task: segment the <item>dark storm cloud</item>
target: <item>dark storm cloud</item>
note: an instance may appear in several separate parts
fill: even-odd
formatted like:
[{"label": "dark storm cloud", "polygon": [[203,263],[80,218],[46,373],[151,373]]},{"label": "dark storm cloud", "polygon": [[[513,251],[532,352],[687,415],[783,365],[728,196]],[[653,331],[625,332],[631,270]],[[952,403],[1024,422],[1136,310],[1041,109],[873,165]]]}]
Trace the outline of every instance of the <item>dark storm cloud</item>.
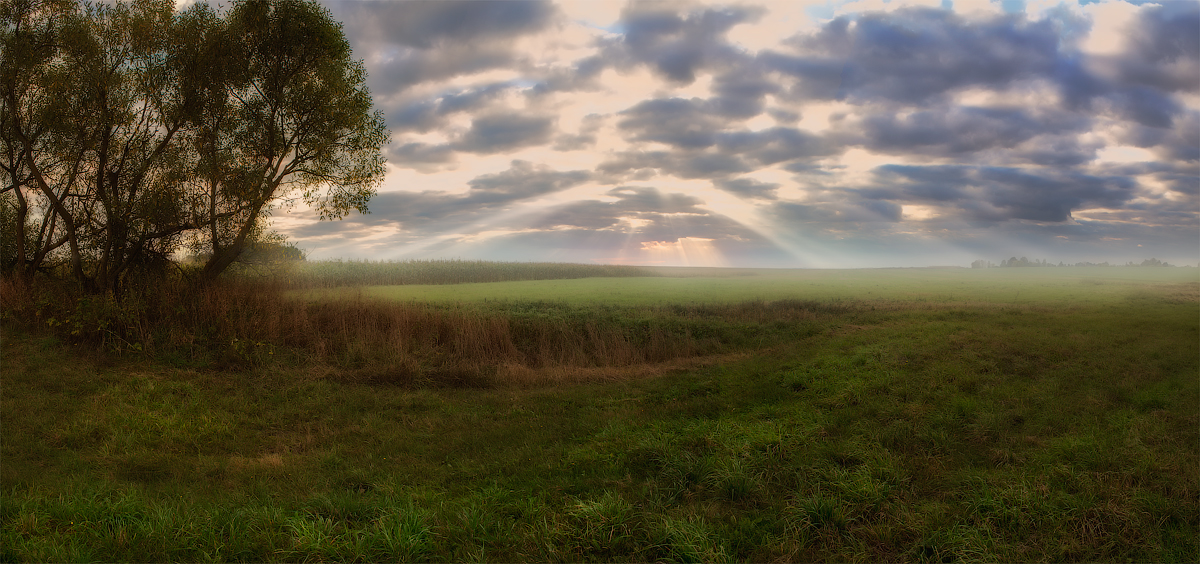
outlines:
[{"label": "dark storm cloud", "polygon": [[436,1],[369,1],[325,0],[336,20],[341,21],[356,53],[365,57],[372,91],[378,93],[393,93],[422,82],[513,65],[519,58],[513,49],[510,39],[544,29],[553,19],[557,9],[549,2],[537,0],[495,0],[484,2],[450,0]]},{"label": "dark storm cloud", "polygon": [[797,78],[788,91],[794,100],[817,100],[840,99],[846,95],[846,75],[849,69],[848,61],[844,59],[825,58],[819,55],[812,55],[804,57],[793,56],[771,51],[766,51],[758,55],[757,61],[769,69]]},{"label": "dark storm cloud", "polygon": [[934,103],[945,93],[968,86],[1002,87],[1017,80],[1047,74],[1055,68],[1059,40],[1055,26],[1049,21],[1030,22],[1020,15],[1007,15],[972,22],[945,10],[915,8],[886,13],[865,13],[856,18],[842,17],[833,20],[816,33],[791,40],[798,55],[764,51],[758,58],[768,68],[798,79],[791,92],[800,99],[825,98],[878,99],[917,105]]},{"label": "dark storm cloud", "polygon": [[1174,119],[1172,128],[1152,127],[1136,123],[1126,125],[1119,137],[1120,141],[1134,146],[1153,150],[1162,160],[1192,163],[1200,163],[1200,111],[1191,110],[1181,113]]},{"label": "dark storm cloud", "polygon": [[1196,92],[1200,87],[1200,4],[1193,1],[1178,1],[1139,10],[1139,17],[1131,24],[1130,48],[1115,60],[1121,84],[1138,85],[1166,92]]},{"label": "dark storm cloud", "polygon": [[454,162],[456,153],[462,152],[483,155],[500,153],[548,143],[554,132],[554,118],[535,115],[523,115],[515,113],[501,113],[497,112],[479,116],[474,119],[470,128],[450,143],[434,144],[416,142],[393,146],[387,153],[390,163],[420,170],[436,170],[439,165]]},{"label": "dark storm cloud", "polygon": [[750,65],[743,65],[717,76],[712,87],[715,96],[710,100],[709,107],[717,114],[733,118],[748,119],[756,116],[764,112],[766,96],[780,91],[780,86],[775,82],[767,78],[761,70]]},{"label": "dark storm cloud", "polygon": [[452,147],[448,145],[436,145],[416,142],[402,144],[392,143],[385,150],[385,154],[390,164],[404,166],[425,172],[429,172],[437,170],[443,166],[455,162],[455,153]]},{"label": "dark storm cloud", "polygon": [[1004,108],[955,107],[936,110],[917,111],[901,117],[892,112],[869,115],[859,124],[850,124],[856,129],[861,128],[865,146],[874,151],[896,154],[924,154],[942,156],[959,156],[992,149],[1011,149],[1039,135],[1083,132],[1089,129],[1090,121],[1081,117],[1054,112],[1043,112],[1038,115],[1021,109]]},{"label": "dark storm cloud", "polygon": [[[757,131],[721,131],[719,122],[705,118],[702,112],[694,112],[693,104],[643,104],[620,126],[633,133],[633,139],[671,144],[675,150],[665,151],[625,151],[598,165],[597,171],[607,182],[615,183],[633,179],[647,179],[659,174],[672,175],[682,178],[722,178],[752,171],[756,168],[786,162],[827,156],[841,150],[824,139],[797,129],[778,127]],[[661,114],[647,110],[655,107],[666,108]]]},{"label": "dark storm cloud", "polygon": [[[697,178],[706,175],[726,175],[748,171],[751,165],[766,166],[786,161],[831,154],[835,150],[820,137],[793,128],[777,127],[759,131],[730,130],[741,125],[741,120],[726,118],[712,110],[720,101],[695,99],[669,98],[644,101],[620,113],[618,128],[630,141],[655,142],[670,145],[673,151],[632,152],[626,153],[601,165],[600,170],[609,173],[621,170],[655,169],[673,173],[685,178]],[[756,87],[747,90],[755,93]]]},{"label": "dark storm cloud", "polygon": [[848,201],[813,203],[779,202],[768,211],[782,226],[813,226],[850,223],[859,223],[898,222],[901,218],[901,206],[890,201],[878,200],[863,200],[854,202]]},{"label": "dark storm cloud", "polygon": [[693,82],[698,71],[726,65],[739,58],[740,51],[725,40],[725,33],[738,24],[753,21],[763,13],[760,8],[738,7],[712,7],[683,14],[659,4],[631,4],[623,12],[618,26],[624,30],[621,40],[608,45],[604,58],[623,66],[630,64],[645,64],[670,81],[686,84]]},{"label": "dark storm cloud", "polygon": [[706,108],[706,101],[695,99],[670,98],[643,101],[620,113],[623,119],[618,124],[619,129],[628,134],[629,140],[656,142],[662,143],[685,149],[696,149],[710,147],[716,143],[716,134],[724,127],[727,122],[718,118]]},{"label": "dark storm cloud", "polygon": [[482,154],[491,154],[547,143],[553,132],[553,118],[538,116],[527,116],[511,113],[496,113],[479,117],[473,120],[471,128],[455,145],[458,150]]},{"label": "dark storm cloud", "polygon": [[[1118,55],[1098,56],[1086,61],[1080,57],[1062,57],[1054,74],[1069,108],[1090,110],[1109,108],[1120,117],[1150,127],[1171,128],[1184,110],[1172,93],[1200,91],[1200,5],[1194,2],[1169,2],[1164,5],[1143,7],[1129,26],[1129,47]],[[1089,71],[1085,63],[1102,70],[1103,78]]]},{"label": "dark storm cloud", "polygon": [[477,73],[497,68],[506,68],[516,63],[517,56],[507,49],[482,49],[476,44],[468,43],[442,47],[425,51],[414,48],[397,48],[387,60],[374,60],[367,63],[369,74],[368,84],[373,93],[386,94],[401,92],[419,83],[446,79],[461,75]]},{"label": "dark storm cloud", "polygon": [[1091,162],[1096,158],[1096,151],[1103,145],[1097,141],[1084,142],[1076,135],[1043,135],[1021,144],[1021,146],[1007,154],[1009,161],[1022,164],[1031,163],[1036,165],[1052,167],[1073,167]]},{"label": "dark storm cloud", "polygon": [[875,169],[876,185],[855,190],[861,196],[878,200],[924,203],[953,204],[973,219],[986,222],[1025,220],[1044,222],[1063,222],[1071,219],[1071,210],[1088,207],[1118,208],[1123,206],[1136,195],[1137,183],[1129,176],[1100,176],[1071,172],[1043,171],[1030,172],[1022,169],[1001,167],[943,166],[914,166],[886,165]]},{"label": "dark storm cloud", "polygon": [[1170,128],[1174,120],[1174,116],[1182,110],[1181,106],[1168,96],[1161,92],[1142,86],[1134,86],[1121,89],[1110,93],[1108,98],[1123,118],[1148,126],[1160,128]]},{"label": "dark storm cloud", "polygon": [[435,98],[410,102],[387,111],[388,124],[393,134],[408,131],[424,133],[446,125],[447,117],[457,114],[479,110],[515,88],[513,84],[506,82],[502,82],[445,93]]},{"label": "dark storm cloud", "polygon": [[[1089,71],[1083,55],[1062,50],[1059,33],[1062,23],[1051,19],[1031,21],[1022,15],[1006,15],[972,21],[943,10],[917,8],[834,19],[814,34],[793,38],[794,54],[765,51],[756,60],[768,69],[798,79],[789,90],[796,99],[845,99],[857,102],[874,101],[915,106],[933,106],[935,112],[943,111],[945,96],[971,86],[1002,90],[1025,79],[1045,79],[1057,84],[1069,108],[1090,110],[1098,97],[1124,118],[1152,127],[1169,127],[1181,108],[1168,94],[1175,91],[1196,91],[1200,86],[1200,18],[1193,2],[1172,7],[1146,9],[1134,24],[1134,49],[1111,61],[1097,63],[1116,67],[1117,80],[1104,79]],[[973,119],[1019,119],[1023,116],[974,114]],[[909,131],[919,139],[921,131]]]},{"label": "dark storm cloud", "polygon": [[905,199],[909,201],[928,202],[939,202],[954,201],[964,197],[963,188],[969,184],[970,167],[956,166],[921,166],[885,165],[874,170],[874,176],[877,182],[874,187],[860,189],[859,193],[868,198],[881,199]]},{"label": "dark storm cloud", "polygon": [[480,39],[505,38],[538,30],[548,23],[555,10],[551,2],[536,0],[490,0],[485,2],[466,0],[412,1],[324,0],[336,19],[342,21],[348,37],[422,49],[428,49],[449,43]]},{"label": "dark storm cloud", "polygon": [[1161,162],[1150,162],[1110,164],[1099,168],[1104,176],[1130,178],[1148,181],[1152,181],[1166,190],[1162,193],[1151,194],[1144,192],[1139,194],[1138,202],[1128,202],[1124,207],[1134,209],[1144,205],[1148,201],[1153,201],[1156,208],[1165,210],[1172,209],[1198,217],[1195,210],[1200,210],[1200,180],[1195,167],[1176,163]]},{"label": "dark storm cloud", "polygon": [[842,150],[830,145],[825,139],[795,128],[775,127],[759,131],[739,131],[724,133],[717,136],[717,144],[721,151],[726,153],[740,155],[762,166],[800,159],[830,155]]},{"label": "dark storm cloud", "polygon": [[591,178],[587,171],[573,171],[561,172],[520,160],[512,162],[511,168],[503,172],[480,176],[468,182],[471,189],[467,197],[471,199],[493,202],[527,198],[557,192],[580,184]]}]

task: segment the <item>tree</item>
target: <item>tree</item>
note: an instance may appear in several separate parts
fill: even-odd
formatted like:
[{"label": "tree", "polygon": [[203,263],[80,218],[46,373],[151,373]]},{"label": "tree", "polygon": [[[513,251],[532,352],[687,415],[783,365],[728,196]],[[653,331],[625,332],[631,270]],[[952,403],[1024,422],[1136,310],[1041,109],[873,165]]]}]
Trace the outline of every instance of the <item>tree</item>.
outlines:
[{"label": "tree", "polygon": [[162,268],[185,243],[210,249],[200,279],[214,280],[244,252],[277,204],[296,196],[317,209],[323,219],[336,219],[354,210],[364,213],[384,170],[380,147],[388,136],[381,113],[373,111],[362,65],[353,59],[340,27],[324,9],[310,0],[241,0],[220,16],[203,3],[177,13],[171,0],[142,0],[114,4],[79,4],[66,0],[10,0],[1,11],[4,70],[0,74],[4,114],[0,124],[0,158],[6,178],[4,191],[13,191],[16,199],[4,236],[26,241],[32,224],[42,223],[34,244],[14,247],[11,263],[27,274],[64,244],[74,277],[95,290],[117,291],[130,275]]},{"label": "tree", "polygon": [[16,271],[29,278],[38,271],[53,252],[69,242],[71,264],[76,274],[82,276],[81,250],[73,215],[68,208],[73,202],[70,197],[77,184],[83,156],[70,152],[56,133],[64,113],[60,94],[66,81],[61,66],[56,64],[61,44],[61,31],[72,16],[74,5],[68,0],[11,0],[0,4],[0,160],[4,176],[0,190],[4,232],[0,236],[7,241],[0,264],[7,271]]},{"label": "tree", "polygon": [[201,124],[197,147],[203,161],[201,168],[211,208],[206,236],[212,254],[202,273],[210,280],[230,265],[245,250],[249,238],[272,203],[298,192],[305,203],[315,206],[323,219],[342,218],[352,209],[364,212],[384,167],[380,148],[388,136],[382,114],[373,111],[362,64],[351,59],[351,50],[338,25],[321,6],[302,0],[249,0],[239,3],[230,11],[225,32],[227,38],[242,38],[237,50],[223,59],[228,96],[218,96]]}]

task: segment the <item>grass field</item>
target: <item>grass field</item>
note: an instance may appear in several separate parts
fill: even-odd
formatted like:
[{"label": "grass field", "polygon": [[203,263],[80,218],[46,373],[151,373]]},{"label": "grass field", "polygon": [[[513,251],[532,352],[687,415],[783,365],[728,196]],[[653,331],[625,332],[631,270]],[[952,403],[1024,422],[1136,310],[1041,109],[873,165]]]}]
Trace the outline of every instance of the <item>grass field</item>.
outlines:
[{"label": "grass field", "polygon": [[1143,287],[1195,283],[1200,271],[1190,268],[1100,268],[920,269],[812,270],[664,268],[647,268],[660,276],[611,278],[594,277],[565,280],[516,281],[446,285],[377,285],[358,290],[368,297],[435,302],[479,302],[484,300],[565,302],[575,304],[652,305],[786,300],[845,300],[862,301],[895,300],[918,303],[939,303],[943,302],[1066,305],[1099,304],[1118,299]]},{"label": "grass field", "polygon": [[[401,315],[405,303],[440,323],[504,323],[515,351],[472,379],[373,379],[370,367],[339,356],[303,357],[278,342],[280,361],[207,366],[136,354],[117,355],[6,321],[2,340],[0,561],[921,561],[1198,561],[1200,555],[1200,279],[1195,268],[1031,268],[966,270],[770,271],[663,270],[659,277],[352,288],[292,297],[318,319],[330,300]],[[566,342],[597,330],[630,332],[630,347],[684,331],[691,349],[651,362],[606,363],[589,356],[530,362],[532,346],[562,331]],[[432,356],[455,340],[419,349]]]}]

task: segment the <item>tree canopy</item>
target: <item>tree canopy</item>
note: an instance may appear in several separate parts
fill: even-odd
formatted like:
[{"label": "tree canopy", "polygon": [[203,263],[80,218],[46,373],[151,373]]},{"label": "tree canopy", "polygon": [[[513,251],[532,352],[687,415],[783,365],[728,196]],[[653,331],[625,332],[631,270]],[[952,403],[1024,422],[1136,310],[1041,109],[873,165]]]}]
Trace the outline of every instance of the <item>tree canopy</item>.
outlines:
[{"label": "tree canopy", "polygon": [[0,267],[27,275],[62,266],[89,288],[115,291],[131,277],[160,270],[184,247],[207,257],[199,278],[213,280],[251,247],[272,209],[284,202],[302,201],[314,207],[323,219],[337,219],[355,210],[364,213],[385,168],[381,148],[389,136],[382,115],[373,108],[362,63],[354,59],[340,26],[323,7],[310,0],[239,0],[219,13],[203,2],[177,12],[171,0],[138,0],[105,5],[69,0],[5,0],[0,10],[0,170],[4,176],[0,191]]}]

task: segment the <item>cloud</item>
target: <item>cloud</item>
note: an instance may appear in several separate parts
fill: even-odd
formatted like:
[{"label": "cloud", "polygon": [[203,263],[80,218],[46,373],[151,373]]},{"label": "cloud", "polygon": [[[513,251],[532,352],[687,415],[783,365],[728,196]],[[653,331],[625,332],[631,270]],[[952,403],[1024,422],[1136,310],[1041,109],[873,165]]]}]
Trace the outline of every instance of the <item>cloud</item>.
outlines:
[{"label": "cloud", "polygon": [[478,116],[472,120],[470,128],[460,134],[449,143],[435,144],[416,142],[405,143],[389,150],[387,155],[391,164],[425,171],[436,171],[443,165],[455,162],[458,153],[468,153],[482,155],[496,154],[549,143],[555,131],[553,118],[540,115],[526,115],[496,112]]},{"label": "cloud", "polygon": [[792,202],[779,202],[769,211],[776,221],[785,226],[812,228],[818,225],[828,226],[832,224],[894,222],[900,221],[902,212],[901,206],[892,202],[880,200],[863,200],[855,202],[830,202],[813,204]]},{"label": "cloud", "polygon": [[722,134],[718,138],[718,146],[724,153],[740,155],[760,165],[771,165],[788,161],[830,155],[840,151],[840,149],[832,147],[823,138],[795,128],[776,127],[758,131],[739,131]]},{"label": "cloud", "polygon": [[608,184],[615,184],[632,180],[647,180],[661,175],[672,176],[685,179],[716,178],[748,172],[752,170],[751,166],[738,156],[715,150],[709,151],[678,152],[662,151],[626,151],[617,154],[597,166],[597,181]]},{"label": "cloud", "polygon": [[1139,11],[1139,17],[1131,23],[1129,32],[1130,48],[1113,60],[1118,82],[1125,85],[1146,87],[1160,92],[1196,92],[1200,87],[1200,4],[1188,1],[1175,1],[1147,7]]},{"label": "cloud", "polygon": [[393,133],[411,132],[424,133],[443,127],[447,124],[447,118],[457,114],[479,110],[514,90],[515,86],[507,82],[497,82],[476,87],[447,92],[437,97],[412,101],[398,106],[387,112],[389,127]]},{"label": "cloud", "polygon": [[796,79],[790,91],[796,98],[850,98],[856,100],[883,100],[913,105],[935,105],[948,93],[970,86],[1001,87],[1022,79],[1049,74],[1055,68],[1059,39],[1054,24],[1046,20],[1031,22],[1022,15],[1004,15],[970,20],[942,9],[907,8],[888,13],[866,13],[854,17],[844,16],[831,21],[815,33],[798,35],[789,41],[793,53],[770,51],[761,54],[759,60],[773,70]]},{"label": "cloud", "polygon": [[363,41],[374,41],[422,49],[430,49],[451,43],[483,39],[503,39],[537,30],[548,23],[555,10],[550,2],[535,0],[491,0],[484,2],[465,0],[440,0],[436,2],[408,2],[349,0],[327,0],[325,3],[342,23],[348,36]]},{"label": "cloud", "polygon": [[748,119],[763,113],[767,95],[781,91],[780,85],[766,77],[762,69],[750,64],[746,64],[718,75],[714,81],[712,90],[716,95],[710,99],[709,108],[716,114],[731,118]]},{"label": "cloud", "polygon": [[587,181],[591,175],[586,171],[579,170],[562,172],[553,170],[543,166],[538,166],[526,161],[513,161],[510,169],[499,173],[480,176],[467,183],[472,188],[467,197],[479,200],[505,201],[544,195],[570,188]]},{"label": "cloud", "polygon": [[726,66],[739,58],[740,51],[725,40],[725,34],[736,25],[753,21],[764,12],[760,7],[714,7],[694,10],[685,14],[659,3],[631,3],[623,12],[619,25],[623,32],[620,41],[611,43],[604,58],[624,65],[645,64],[673,83],[688,84],[694,81],[699,70]]},{"label": "cloud", "polygon": [[894,112],[882,112],[868,115],[845,126],[862,132],[864,146],[872,150],[888,153],[958,156],[994,149],[1012,149],[1038,136],[1048,134],[1079,133],[1089,129],[1090,121],[1080,116],[1051,112],[1036,113],[1017,108],[987,108],[959,106],[936,110],[919,111],[901,115]]},{"label": "cloud", "polygon": [[[600,19],[574,16],[581,10],[540,2],[329,2],[368,69],[373,93],[395,137],[385,153],[398,174],[372,202],[372,215],[341,222],[345,237],[466,255],[484,248],[500,257],[506,244],[533,257],[538,249],[570,259],[570,244],[610,257],[621,244],[638,253],[642,242],[707,241],[724,252],[834,267],[836,258],[804,262],[804,254],[824,246],[880,257],[919,256],[909,246],[936,241],[945,247],[983,249],[1008,241],[1089,247],[1104,237],[1194,249],[1200,206],[1200,6],[1193,2],[1042,7],[985,12],[878,4],[883,11],[866,11],[862,2],[789,20],[781,6],[749,0],[734,6],[636,1]],[[323,224],[293,231],[316,238],[334,233]],[[408,191],[392,189],[426,182],[437,190]],[[841,15],[820,21],[818,13]]]},{"label": "cloud", "polygon": [[736,179],[719,179],[713,181],[713,185],[718,188],[743,197],[756,198],[766,200],[773,200],[777,198],[776,193],[780,185],[776,183],[761,182],[750,178],[738,178]]},{"label": "cloud", "polygon": [[400,1],[325,0],[326,4],[343,27],[356,53],[365,58],[372,91],[390,93],[401,91],[423,82],[511,66],[521,57],[510,40],[541,30],[552,23],[557,12],[552,3],[540,0],[493,0],[486,2],[443,0],[435,2]]},{"label": "cloud", "polygon": [[631,140],[662,143],[685,149],[697,149],[709,147],[716,143],[716,135],[726,123],[707,111],[704,101],[693,99],[670,98],[649,100],[641,102],[621,113],[622,119],[617,125]]},{"label": "cloud", "polygon": [[1148,126],[1139,123],[1121,124],[1118,139],[1123,142],[1138,147],[1154,149],[1158,157],[1164,160],[1191,163],[1200,162],[1200,111],[1188,110],[1177,115],[1170,128]]},{"label": "cloud", "polygon": [[553,118],[537,115],[530,116],[510,113],[495,113],[474,118],[470,129],[454,146],[457,150],[482,154],[492,154],[529,146],[548,143],[553,132]]},{"label": "cloud", "polygon": [[587,114],[581,121],[581,126],[577,135],[561,135],[555,140],[554,149],[560,151],[573,151],[586,149],[596,144],[599,135],[597,135],[605,120],[604,116],[596,114]]},{"label": "cloud", "polygon": [[[493,214],[510,209],[526,201],[572,188],[588,181],[591,173],[582,170],[562,171],[524,161],[513,160],[509,169],[498,173],[479,176],[467,182],[469,189],[464,193],[452,193],[441,191],[410,192],[406,191],[378,193],[370,202],[371,215],[350,217],[343,223],[371,225],[396,225],[414,235],[429,234],[454,230],[486,219]],[[336,224],[324,223],[295,231],[302,236],[312,236]]]},{"label": "cloud", "polygon": [[1032,171],[1008,167],[934,166],[914,166],[886,165],[875,170],[875,185],[855,190],[859,194],[868,198],[906,203],[951,204],[963,213],[963,217],[988,223],[1015,220],[1046,222],[1065,222],[1071,220],[1071,210],[1086,207],[1121,207],[1136,195],[1137,184],[1128,176],[1098,176],[1072,172]]},{"label": "cloud", "polygon": [[661,230],[666,217],[670,216],[670,222],[675,228],[689,221],[693,222],[700,218],[708,218],[713,214],[700,206],[705,202],[696,197],[680,193],[664,193],[653,187],[635,186],[623,186],[609,190],[605,195],[613,201],[587,200],[560,205],[547,210],[530,226],[537,229],[579,228],[601,230],[625,227],[639,232]]}]

